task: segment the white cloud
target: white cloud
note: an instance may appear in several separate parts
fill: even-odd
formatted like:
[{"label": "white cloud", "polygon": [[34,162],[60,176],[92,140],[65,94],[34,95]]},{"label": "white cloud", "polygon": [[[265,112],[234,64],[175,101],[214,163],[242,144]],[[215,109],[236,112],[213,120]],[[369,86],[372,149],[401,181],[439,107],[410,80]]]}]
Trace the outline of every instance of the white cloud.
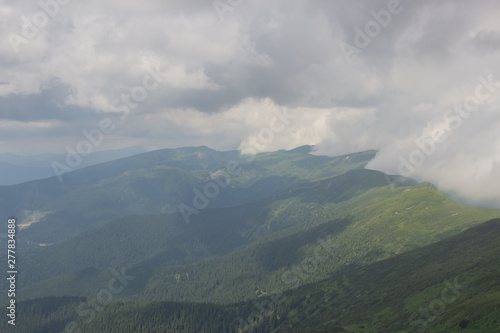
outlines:
[{"label": "white cloud", "polygon": [[[149,148],[171,147],[204,144],[215,148],[265,151],[311,144],[317,145],[317,153],[333,155],[368,149],[380,149],[380,154],[369,166],[388,172],[398,173],[399,155],[407,159],[418,146],[414,140],[431,135],[437,128],[446,129],[445,112],[474,92],[480,76],[492,74],[495,81],[500,81],[500,24],[497,16],[500,4],[489,1],[402,1],[403,9],[349,64],[345,60],[338,43],[353,43],[355,26],[363,28],[373,18],[369,11],[387,9],[387,1],[328,2],[292,1],[245,1],[220,20],[211,3],[194,0],[153,2],[105,1],[71,2],[64,6],[16,53],[9,42],[9,33],[22,34],[23,16],[31,20],[41,9],[37,1],[3,1],[0,5],[0,34],[7,37],[0,40],[0,113],[3,123],[23,127],[23,137],[16,140],[8,129],[2,150],[9,151],[7,143],[19,152],[37,150],[64,148],[66,141],[78,142],[83,128],[90,128],[105,112],[114,111],[113,101],[140,84],[150,68],[160,65],[163,81],[130,115],[104,143],[102,149],[141,144]],[[471,201],[500,203],[500,195],[494,188],[500,183],[498,138],[500,94],[495,93],[466,118],[412,173],[413,177],[430,181]],[[284,129],[262,144],[263,132],[277,112],[284,109],[296,115]],[[16,113],[12,111],[13,96],[23,101],[37,95],[51,100],[42,106]],[[67,88],[62,99],[53,96],[54,81]],[[58,124],[52,132],[41,124]]]}]

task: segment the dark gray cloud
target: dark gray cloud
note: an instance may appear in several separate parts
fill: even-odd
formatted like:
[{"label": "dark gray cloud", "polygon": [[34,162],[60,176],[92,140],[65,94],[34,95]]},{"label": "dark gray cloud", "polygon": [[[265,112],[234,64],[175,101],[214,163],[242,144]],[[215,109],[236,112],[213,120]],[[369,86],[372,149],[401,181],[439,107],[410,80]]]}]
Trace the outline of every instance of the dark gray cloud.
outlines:
[{"label": "dark gray cloud", "polygon": [[83,110],[83,108],[70,105],[66,105],[67,96],[72,94],[73,92],[71,87],[56,80],[53,80],[37,94],[11,94],[0,97],[0,119],[7,120],[12,120],[24,122],[31,122],[45,120],[73,121],[88,117],[93,113],[92,110]]},{"label": "dark gray cloud", "polygon": [[[380,154],[370,167],[397,174],[401,157],[408,158],[436,129],[449,129],[447,139],[439,144],[411,174],[415,178],[429,180],[467,200],[500,204],[498,169],[500,158],[499,117],[500,89],[495,82],[500,81],[500,24],[498,18],[500,3],[492,0],[468,1],[428,1],[390,0],[364,1],[289,0],[232,2],[232,9],[219,16],[211,1],[74,1],[52,8],[52,16],[42,23],[43,10],[37,1],[9,1],[1,3],[0,87],[0,151],[22,153],[63,152],[67,145],[76,145],[83,137],[82,131],[97,128],[104,118],[112,119],[115,128],[96,149],[100,150],[139,145],[152,149],[156,148],[203,144],[222,149],[250,149],[258,143],[259,134],[279,112],[292,112],[295,117],[265,145],[257,145],[259,151],[315,144],[319,152],[331,155],[366,149],[380,149]],[[447,111],[474,95],[480,80],[492,75],[493,90],[467,117]],[[460,125],[450,130],[449,117],[459,117]],[[471,186],[466,180],[472,177],[477,185]],[[353,53],[345,54],[347,44]]]},{"label": "dark gray cloud", "polygon": [[478,52],[483,53],[497,52],[500,48],[500,33],[496,31],[487,30],[483,30],[478,32],[475,36],[471,38],[471,43],[477,50]]}]

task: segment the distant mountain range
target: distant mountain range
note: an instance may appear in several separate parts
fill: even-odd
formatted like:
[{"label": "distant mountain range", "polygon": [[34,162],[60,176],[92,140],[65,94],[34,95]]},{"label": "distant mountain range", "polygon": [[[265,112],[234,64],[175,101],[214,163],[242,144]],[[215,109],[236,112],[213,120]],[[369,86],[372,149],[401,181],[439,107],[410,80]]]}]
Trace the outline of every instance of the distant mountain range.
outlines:
[{"label": "distant mountain range", "polygon": [[[10,153],[0,153],[0,185],[14,185],[29,181],[43,179],[55,176],[52,164],[54,162],[64,163],[66,158],[66,154],[43,154],[27,156],[18,155]],[[83,158],[81,164],[74,169],[81,169],[93,165],[146,152],[147,150],[141,147],[130,147],[121,149],[94,152]]]}]

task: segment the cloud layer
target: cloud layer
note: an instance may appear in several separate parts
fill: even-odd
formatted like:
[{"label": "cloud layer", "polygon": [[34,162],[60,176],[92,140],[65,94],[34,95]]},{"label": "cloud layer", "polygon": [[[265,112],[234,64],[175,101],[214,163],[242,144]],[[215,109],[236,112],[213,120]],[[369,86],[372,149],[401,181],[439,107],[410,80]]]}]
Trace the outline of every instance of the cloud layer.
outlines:
[{"label": "cloud layer", "polygon": [[[500,25],[498,18],[500,3],[493,1],[308,1],[188,1],[139,2],[133,1],[11,1],[1,2],[0,89],[0,151],[21,153],[60,152],[85,138],[81,131],[97,128],[104,117],[111,119],[116,129],[104,138],[98,150],[140,145],[150,149],[204,144],[216,148],[264,151],[313,144],[317,146],[317,153],[332,155],[376,148],[381,152],[369,167],[392,173],[403,173],[420,180],[428,180],[470,202],[500,206],[500,62]],[[271,124],[279,112],[295,115],[287,122]]]}]

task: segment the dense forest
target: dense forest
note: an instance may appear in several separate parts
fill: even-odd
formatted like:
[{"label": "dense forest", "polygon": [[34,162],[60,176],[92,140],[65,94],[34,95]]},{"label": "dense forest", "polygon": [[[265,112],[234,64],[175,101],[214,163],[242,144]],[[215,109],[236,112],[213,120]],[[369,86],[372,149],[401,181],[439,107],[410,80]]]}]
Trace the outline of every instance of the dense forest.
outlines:
[{"label": "dense forest", "polygon": [[[71,297],[48,297],[19,303],[18,325],[15,332],[60,332],[64,327],[66,332],[279,332],[417,332],[423,329],[433,331],[493,332],[500,324],[497,314],[500,307],[500,260],[497,254],[497,246],[500,239],[500,218],[485,223],[431,245],[362,267],[352,268],[324,280],[272,295],[261,295],[251,301],[221,305],[207,303],[151,302],[111,302]],[[3,323],[2,332],[9,332],[13,329]],[[1,309],[4,317],[7,310]]]}]

